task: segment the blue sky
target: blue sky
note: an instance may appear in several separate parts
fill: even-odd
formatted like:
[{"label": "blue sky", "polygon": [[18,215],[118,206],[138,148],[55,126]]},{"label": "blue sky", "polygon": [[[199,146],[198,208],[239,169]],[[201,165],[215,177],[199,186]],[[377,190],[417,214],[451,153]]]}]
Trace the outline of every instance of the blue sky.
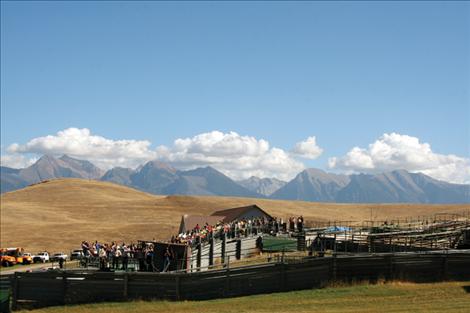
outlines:
[{"label": "blue sky", "polygon": [[[433,153],[445,156],[454,155],[464,159],[464,170],[468,169],[470,151],[470,4],[466,2],[228,2],[27,2],[1,2],[1,129],[2,155],[8,155],[7,147],[14,143],[24,145],[33,138],[50,135],[72,127],[89,129],[93,134],[113,140],[128,139],[151,141],[151,150],[161,145],[171,148],[174,140],[217,130],[225,134],[230,131],[268,141],[271,146],[290,152],[295,144],[313,135],[324,153],[313,159],[303,158],[303,164],[327,169],[328,160],[333,157],[342,158],[355,147],[366,149],[384,135],[394,133],[419,139],[420,144],[429,143]],[[359,171],[367,166],[352,167],[344,158],[343,163],[332,170]],[[389,169],[389,165],[380,167],[374,165],[376,170]],[[23,152],[38,152],[24,148]]]}]

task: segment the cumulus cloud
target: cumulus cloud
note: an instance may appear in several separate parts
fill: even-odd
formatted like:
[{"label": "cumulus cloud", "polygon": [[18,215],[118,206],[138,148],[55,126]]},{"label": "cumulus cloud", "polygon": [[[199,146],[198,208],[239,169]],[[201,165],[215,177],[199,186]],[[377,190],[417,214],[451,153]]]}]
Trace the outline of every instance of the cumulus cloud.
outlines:
[{"label": "cumulus cloud", "polygon": [[65,154],[78,159],[86,159],[101,168],[106,169],[118,166],[135,168],[150,160],[158,160],[169,163],[173,166],[180,169],[191,169],[203,166],[212,166],[232,178],[237,179],[243,179],[251,176],[272,177],[287,180],[292,178],[305,168],[304,164],[296,159],[293,155],[281,149],[271,146],[266,140],[253,137],[240,135],[235,132],[224,133],[219,131],[215,131],[204,133],[188,138],[178,138],[169,146],[159,146],[155,149],[151,149],[151,142],[144,140],[114,140],[93,134],[89,129],[68,128],[51,135],[35,138],[24,144],[11,144],[7,150],[9,154],[2,156],[2,163],[17,167],[24,167],[30,165],[33,160],[29,160],[22,155],[27,154],[35,154],[39,156],[45,154],[57,156]]},{"label": "cumulus cloud", "polygon": [[[65,154],[78,159],[86,159],[104,169],[108,169],[117,166],[134,168],[148,161],[157,159],[181,169],[191,169],[203,166],[212,166],[232,178],[243,179],[251,176],[266,177],[274,177],[288,181],[306,167],[298,158],[314,159],[321,155],[324,150],[316,144],[316,137],[312,136],[296,144],[291,152],[271,146],[268,141],[250,136],[244,136],[234,132],[225,133],[218,131],[209,132],[186,138],[177,138],[170,146],[162,146],[152,149],[149,140],[115,140],[92,134],[89,129],[68,128],[51,135],[35,138],[24,144],[12,144],[7,149],[7,154],[1,156],[1,165],[16,168],[29,166],[44,154],[59,156]],[[401,134],[391,133],[382,136],[366,148],[354,147],[345,156],[329,158],[328,163],[329,167],[349,173],[358,172],[374,173],[399,169],[405,169],[412,172],[420,172],[441,180],[458,183],[470,183],[470,159],[452,155],[444,155],[433,152],[429,144],[420,142],[418,138]]]},{"label": "cumulus cloud", "polygon": [[400,169],[404,169],[413,172],[420,172],[440,180],[457,183],[470,183],[470,159],[457,156],[451,154],[447,155],[439,154],[432,151],[430,144],[420,142],[418,138],[406,135],[392,133],[383,135],[373,143],[366,148],[355,147],[348,152],[345,156],[329,158],[329,167],[347,171],[348,172],[366,172],[373,173]]},{"label": "cumulus cloud", "polygon": [[298,172],[304,169],[304,164],[298,161],[287,152],[281,149],[275,147],[271,147],[267,141],[249,136],[242,136],[235,132],[223,133],[219,131],[213,131],[186,138],[176,139],[171,147],[161,146],[156,149],[159,159],[182,169],[192,169],[201,166],[212,166],[230,177],[237,179],[247,178],[251,176],[268,177],[274,177],[285,180],[290,179],[295,176]]},{"label": "cumulus cloud", "polygon": [[27,153],[59,155],[66,154],[74,158],[85,159],[104,169],[108,169],[115,166],[131,167],[135,167],[146,161],[156,158],[157,154],[150,149],[151,142],[144,140],[113,140],[91,134],[89,129],[68,128],[53,135],[35,138],[23,145],[15,144],[10,145],[7,150],[10,154],[5,157],[16,154]]},{"label": "cumulus cloud", "polygon": [[38,160],[37,159],[36,157],[27,157],[21,154],[15,153],[10,153],[12,154],[1,155],[0,160],[1,167],[2,166],[13,168],[22,168],[27,167],[31,165]]},{"label": "cumulus cloud", "polygon": [[297,143],[292,151],[292,153],[300,157],[308,159],[315,159],[319,157],[323,152],[323,149],[318,146],[316,142],[316,137],[314,136],[310,136],[312,137],[309,137],[305,140]]}]

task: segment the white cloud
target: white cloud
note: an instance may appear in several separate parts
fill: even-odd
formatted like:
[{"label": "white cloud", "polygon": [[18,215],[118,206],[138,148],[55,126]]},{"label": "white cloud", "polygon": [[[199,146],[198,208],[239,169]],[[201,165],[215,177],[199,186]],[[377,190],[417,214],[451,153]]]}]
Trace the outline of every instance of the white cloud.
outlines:
[{"label": "white cloud", "polygon": [[308,159],[315,159],[319,157],[323,152],[323,149],[318,146],[316,142],[316,137],[314,136],[310,136],[312,137],[309,137],[305,140],[297,143],[292,151],[292,153],[300,157]]},{"label": "white cloud", "polygon": [[293,178],[300,171],[305,168],[304,164],[292,158],[290,154],[283,150],[275,147],[270,148],[269,143],[265,140],[256,138],[249,136],[242,136],[234,132],[224,133],[216,131],[200,134],[190,138],[176,139],[171,147],[161,146],[156,149],[159,159],[163,161],[168,162],[181,169],[191,169],[202,166],[212,166],[230,177],[237,179],[247,178],[251,176],[268,177],[274,177],[285,180]]},{"label": "white cloud", "polygon": [[373,173],[400,169],[404,169],[413,172],[421,172],[434,178],[450,182],[459,183],[470,183],[470,159],[456,156],[451,154],[449,155],[437,154],[432,151],[430,144],[420,142],[418,138],[406,135],[393,133],[389,134],[385,134],[366,148],[353,147],[345,156],[339,158],[335,157],[329,159],[329,167],[347,171],[348,172],[368,172]]},{"label": "white cloud", "polygon": [[[180,169],[191,169],[203,166],[212,166],[232,178],[237,179],[247,178],[253,175],[260,177],[274,177],[288,181],[305,168],[304,164],[295,157],[314,159],[324,151],[317,145],[314,135],[296,144],[291,153],[282,149],[270,146],[268,141],[250,136],[242,136],[235,132],[224,133],[219,131],[203,133],[192,137],[176,139],[171,146],[162,146],[152,149],[149,140],[115,140],[92,134],[89,129],[68,128],[53,135],[35,138],[24,144],[13,144],[8,147],[7,154],[1,156],[1,165],[18,168],[27,166],[34,162],[36,157],[46,154],[58,156],[66,154],[79,159],[85,159],[104,169],[108,169],[117,166],[134,168],[150,160],[156,159],[167,162]],[[354,147],[345,156],[329,158],[329,167],[348,172],[365,172],[374,173],[399,169],[404,169],[414,172],[422,172],[435,178],[451,182],[470,183],[470,159],[451,155],[435,154],[428,143],[423,143],[414,137],[392,133],[385,134],[366,148]]]},{"label": "white cloud", "polygon": [[108,169],[115,166],[135,167],[145,162],[156,158],[157,152],[150,150],[151,142],[143,140],[113,140],[91,134],[90,129],[69,128],[58,132],[56,135],[51,135],[35,138],[23,145],[17,144],[13,144],[8,147],[7,151],[11,154],[27,153],[59,155],[66,154],[74,158],[85,159],[104,169]]},{"label": "white cloud", "polygon": [[12,154],[1,155],[0,160],[1,167],[2,166],[13,168],[22,168],[27,167],[36,162],[37,158],[34,157],[30,158],[18,153],[10,153]]},{"label": "white cloud", "polygon": [[144,140],[112,140],[91,133],[89,129],[68,128],[52,135],[35,138],[24,144],[13,144],[8,147],[9,154],[2,156],[2,163],[22,167],[30,165],[31,161],[26,161],[22,154],[35,154],[39,156],[45,154],[57,156],[65,154],[75,158],[88,160],[100,168],[107,169],[117,166],[134,168],[150,160],[158,159],[181,169],[191,169],[203,166],[212,166],[232,178],[237,179],[247,178],[253,175],[263,177],[274,177],[286,180],[293,178],[300,171],[305,168],[304,164],[295,159],[292,155],[281,149],[273,147],[265,140],[249,136],[242,136],[234,132],[225,133],[218,131],[214,131],[200,134],[193,137],[176,139],[172,146],[160,146],[155,149],[151,149],[151,142]]}]

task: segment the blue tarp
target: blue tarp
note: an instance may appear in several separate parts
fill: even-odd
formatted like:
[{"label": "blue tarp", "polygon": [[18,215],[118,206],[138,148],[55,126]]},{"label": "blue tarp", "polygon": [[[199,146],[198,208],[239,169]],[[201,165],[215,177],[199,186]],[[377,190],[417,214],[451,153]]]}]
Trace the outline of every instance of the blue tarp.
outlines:
[{"label": "blue tarp", "polygon": [[349,227],[337,226],[331,226],[327,228],[326,228],[324,232],[328,233],[329,232],[340,232],[349,231],[350,229]]}]

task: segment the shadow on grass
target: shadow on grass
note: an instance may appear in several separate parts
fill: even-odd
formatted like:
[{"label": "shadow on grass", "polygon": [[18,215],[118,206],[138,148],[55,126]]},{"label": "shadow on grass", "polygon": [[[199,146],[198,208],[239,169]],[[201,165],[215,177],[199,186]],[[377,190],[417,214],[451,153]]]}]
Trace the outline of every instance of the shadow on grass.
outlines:
[{"label": "shadow on grass", "polygon": [[470,285],[466,285],[468,286],[462,286],[463,289],[468,293],[470,293]]}]

